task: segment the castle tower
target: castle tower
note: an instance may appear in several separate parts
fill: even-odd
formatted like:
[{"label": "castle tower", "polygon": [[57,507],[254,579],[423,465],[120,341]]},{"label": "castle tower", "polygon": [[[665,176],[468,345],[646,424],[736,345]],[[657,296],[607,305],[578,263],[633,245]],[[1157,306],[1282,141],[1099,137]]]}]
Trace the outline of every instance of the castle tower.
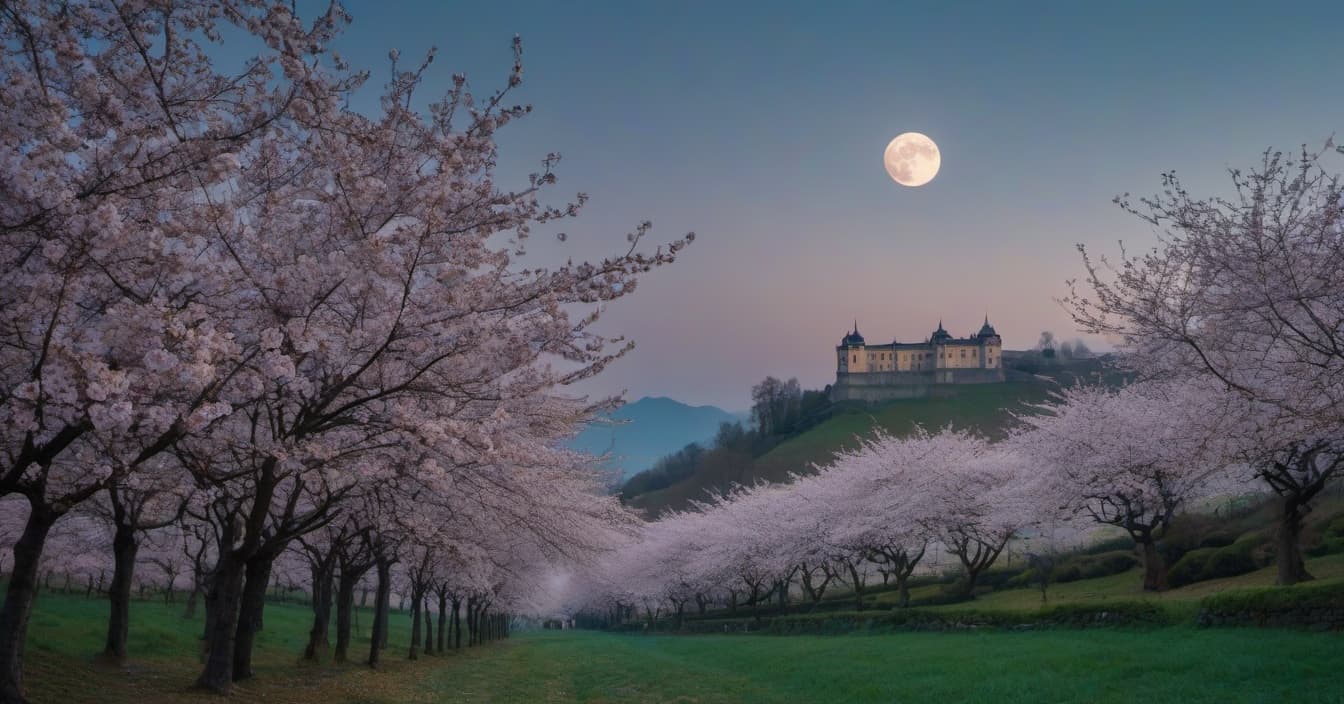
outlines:
[{"label": "castle tower", "polygon": [[1002,340],[988,320],[987,314],[982,327],[976,337],[979,341],[981,346],[981,368],[990,369],[1002,369]]},{"label": "castle tower", "polygon": [[855,321],[853,331],[845,335],[837,349],[837,373],[856,372],[867,372],[869,368],[867,357],[865,340],[859,332]]},{"label": "castle tower", "polygon": [[940,318],[937,330],[933,332],[930,338],[930,343],[933,349],[933,353],[934,369],[940,369],[948,366],[945,345],[953,339],[952,335],[944,329],[942,320]]}]

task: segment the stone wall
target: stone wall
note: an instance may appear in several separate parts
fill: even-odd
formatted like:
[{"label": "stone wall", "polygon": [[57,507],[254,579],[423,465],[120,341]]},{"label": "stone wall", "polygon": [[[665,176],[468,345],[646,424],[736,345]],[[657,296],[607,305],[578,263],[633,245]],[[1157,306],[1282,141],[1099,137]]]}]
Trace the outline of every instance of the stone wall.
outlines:
[{"label": "stone wall", "polygon": [[832,401],[849,401],[878,402],[897,399],[924,398],[929,397],[935,386],[994,383],[1003,382],[1006,378],[1003,368],[967,368],[963,369],[943,369],[915,372],[896,372],[838,373],[831,395]]}]

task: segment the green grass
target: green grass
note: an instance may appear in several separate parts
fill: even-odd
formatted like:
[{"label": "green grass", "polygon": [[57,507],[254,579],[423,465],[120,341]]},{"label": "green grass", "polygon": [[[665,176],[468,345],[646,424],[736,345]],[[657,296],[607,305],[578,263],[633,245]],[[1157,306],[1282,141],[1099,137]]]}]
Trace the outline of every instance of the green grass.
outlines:
[{"label": "green grass", "polygon": [[935,431],[949,425],[958,429],[972,429],[994,437],[1001,436],[1011,422],[1011,412],[1024,410],[1028,404],[1044,401],[1053,386],[1037,382],[1005,382],[1005,383],[957,387],[953,396],[892,401],[875,409],[842,413],[799,436],[788,440],[756,460],[760,472],[768,474],[777,468],[802,469],[812,463],[825,463],[839,450],[856,446],[858,437],[869,437],[879,428],[896,435],[908,434],[916,425]]},{"label": "green grass", "polygon": [[[1337,665],[1344,635],[1284,630],[1162,628],[950,633],[899,633],[876,636],[627,636],[577,631],[524,634],[495,644],[406,662],[407,616],[395,613],[386,667],[376,673],[360,665],[303,664],[298,661],[308,623],[308,609],[296,604],[270,604],[257,655],[258,677],[240,684],[230,701],[305,704],[431,702],[634,702],[888,702],[897,701],[998,702],[1344,702],[1344,670]],[[130,662],[123,667],[100,664],[94,656],[103,637],[104,601],[47,592],[40,598],[30,634],[27,683],[34,704],[213,702],[222,700],[188,689],[198,670],[196,651],[200,622],[181,619],[180,605],[134,602]]]},{"label": "green grass", "polygon": [[580,632],[534,634],[517,638],[469,664],[468,672],[447,668],[431,675],[426,686],[446,701],[491,702],[699,702],[703,703],[866,702],[1183,702],[1344,702],[1344,670],[1338,667],[1337,651],[1344,642],[1339,635],[1300,632],[1171,628],[1153,631],[1106,630],[938,634],[916,633],[876,636],[627,636]]},{"label": "green grass", "polygon": [[[132,704],[190,701],[221,701],[216,697],[189,690],[199,671],[200,632],[203,626],[203,610],[198,609],[195,619],[182,619],[183,605],[149,601],[132,601],[127,663],[123,667],[105,663],[97,657],[103,646],[108,608],[106,600],[50,591],[40,594],[30,625],[25,660],[25,685],[33,702]],[[265,608],[265,628],[258,636],[254,660],[256,677],[237,686],[234,700],[248,702],[407,701],[407,688],[413,688],[420,677],[408,675],[443,663],[444,659],[430,657],[430,663],[407,663],[404,658],[409,638],[409,616],[395,611],[391,620],[386,672],[373,672],[358,664],[345,665],[301,663],[299,659],[311,624],[311,610],[305,605],[271,603]],[[371,611],[359,608],[357,618],[360,626],[351,655],[360,661],[367,656]]]}]

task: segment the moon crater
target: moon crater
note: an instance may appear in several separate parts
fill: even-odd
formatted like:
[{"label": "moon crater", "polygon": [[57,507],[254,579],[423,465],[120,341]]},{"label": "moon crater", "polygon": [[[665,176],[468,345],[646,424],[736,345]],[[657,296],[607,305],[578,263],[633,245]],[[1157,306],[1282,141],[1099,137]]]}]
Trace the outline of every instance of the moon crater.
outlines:
[{"label": "moon crater", "polygon": [[926,135],[916,132],[907,132],[897,136],[888,145],[884,153],[884,164],[890,177],[899,184],[909,187],[916,187],[928,184],[937,174],[941,165],[941,156],[937,145]]}]

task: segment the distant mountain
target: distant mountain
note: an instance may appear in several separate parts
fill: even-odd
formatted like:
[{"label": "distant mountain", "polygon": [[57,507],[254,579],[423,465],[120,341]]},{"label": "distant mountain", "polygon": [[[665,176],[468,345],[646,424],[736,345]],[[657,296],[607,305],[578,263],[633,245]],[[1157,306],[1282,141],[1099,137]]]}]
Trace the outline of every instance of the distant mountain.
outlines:
[{"label": "distant mountain", "polygon": [[745,420],[746,414],[734,414],[713,406],[691,406],[666,397],[645,397],[612,411],[610,418],[616,423],[592,425],[577,436],[569,445],[575,449],[596,454],[610,453],[612,457],[607,466],[618,471],[625,478],[651,467],[658,459],[679,449],[690,443],[707,441],[715,435],[721,423]]}]

